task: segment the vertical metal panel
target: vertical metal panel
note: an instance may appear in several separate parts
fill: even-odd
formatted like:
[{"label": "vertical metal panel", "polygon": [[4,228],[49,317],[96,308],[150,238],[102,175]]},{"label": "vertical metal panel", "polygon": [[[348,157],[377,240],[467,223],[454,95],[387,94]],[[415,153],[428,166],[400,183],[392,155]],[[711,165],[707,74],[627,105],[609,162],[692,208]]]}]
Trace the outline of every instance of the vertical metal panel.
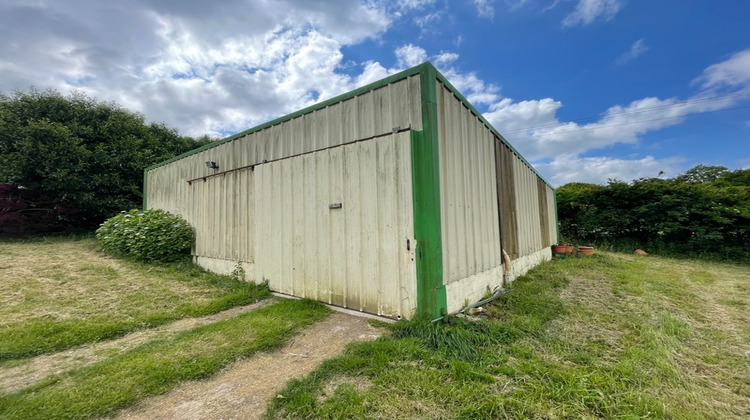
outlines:
[{"label": "vertical metal panel", "polygon": [[[416,307],[416,289],[413,256],[407,249],[407,239],[413,251],[413,237],[410,144],[410,136],[407,132],[260,165],[255,169],[256,213],[256,278],[269,280],[271,288],[280,292],[314,299],[367,312],[388,316],[410,316]],[[341,203],[341,208],[329,208],[334,203]]]},{"label": "vertical metal panel", "polygon": [[514,154],[511,149],[496,137],[495,142],[496,179],[498,194],[498,206],[500,213],[502,246],[506,251],[511,259],[515,259],[519,257],[519,247],[518,226],[513,165]]},{"label": "vertical metal panel", "polygon": [[196,231],[195,255],[245,262],[253,262],[254,240],[254,196],[253,171],[248,169],[195,181],[188,185],[187,195],[188,211],[183,215]]},{"label": "vertical metal panel", "polygon": [[[233,179],[231,174],[208,178],[203,190],[194,190],[186,181],[214,174],[214,170],[207,168],[205,162],[211,160],[219,164],[221,172],[338,145],[347,142],[389,132],[395,127],[421,129],[422,125],[419,75],[414,75],[379,88],[266,128],[149,171],[147,179],[146,201],[149,208],[159,208],[188,217],[194,227],[201,230],[193,255],[234,259],[244,249],[241,261],[253,261],[253,239],[254,234],[250,226],[246,232],[237,231],[242,215],[252,217],[250,210],[241,210],[237,208],[244,200],[242,191],[235,191],[236,186],[219,183],[218,178]],[[205,207],[195,210],[192,195],[221,208]],[[211,239],[212,234],[223,237],[227,242]],[[206,224],[211,231],[203,232]]]},{"label": "vertical metal panel", "polygon": [[445,85],[437,82],[438,135],[440,144],[440,172],[444,285],[501,265],[502,260],[500,246],[494,146],[494,135]]},{"label": "vertical metal panel", "polygon": [[540,212],[539,206],[537,176],[518,156],[514,156],[513,160],[515,189],[517,212],[517,221],[519,233],[519,257],[530,255],[543,248],[541,238],[541,231],[539,214]]},{"label": "vertical metal panel", "polygon": [[547,185],[541,178],[537,178],[537,191],[539,204],[539,212],[540,228],[541,234],[540,239],[542,247],[547,247],[551,245],[549,241],[550,236],[549,211],[549,207],[547,201]]}]

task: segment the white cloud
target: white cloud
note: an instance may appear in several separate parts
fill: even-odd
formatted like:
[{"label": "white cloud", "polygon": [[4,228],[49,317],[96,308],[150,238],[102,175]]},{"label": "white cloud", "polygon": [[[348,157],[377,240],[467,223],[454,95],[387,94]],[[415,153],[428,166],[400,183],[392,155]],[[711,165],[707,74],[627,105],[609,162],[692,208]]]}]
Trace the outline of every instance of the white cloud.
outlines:
[{"label": "white cloud", "polygon": [[[474,105],[489,105],[497,101],[501,98],[500,93],[500,87],[494,84],[485,82],[473,72],[464,73],[454,68],[447,63],[440,63],[438,68],[453,86],[460,92]],[[453,58],[451,57],[446,57],[443,52],[438,58]]]},{"label": "white cloud", "polygon": [[458,53],[448,52],[442,52],[437,55],[433,57],[433,63],[438,67],[446,67],[454,63],[459,57]]},{"label": "white cloud", "polygon": [[568,27],[578,25],[586,25],[591,23],[600,17],[606,20],[610,20],[620,11],[624,4],[624,0],[578,0],[575,10],[566,17],[563,21],[563,25]]},{"label": "white cloud", "polygon": [[593,150],[602,149],[617,144],[635,144],[643,134],[681,123],[688,114],[724,109],[734,103],[734,97],[714,98],[695,97],[687,100],[650,98],[639,99],[625,106],[616,105],[609,108],[596,121],[588,123],[567,122],[558,120],[556,113],[563,103],[547,98],[540,100],[516,102],[506,98],[490,106],[490,110],[483,115],[528,158],[533,160],[551,158],[563,154],[579,154]]},{"label": "white cloud", "polygon": [[363,71],[356,79],[356,86],[362,86],[376,81],[386,77],[394,72],[394,69],[389,70],[384,67],[378,62],[370,61],[365,62],[363,67]]},{"label": "white cloud", "polygon": [[[562,185],[571,181],[605,183],[609,179],[618,179],[628,181],[642,177],[657,176],[659,170],[674,175],[681,171],[682,158],[657,159],[652,156],[638,157],[630,159],[615,159],[610,157],[585,155],[617,144],[638,142],[641,135],[668,126],[677,124],[684,120],[686,114],[721,109],[733,104],[731,98],[714,99],[700,96],[685,100],[675,99],[644,98],[625,105],[612,106],[590,123],[582,123],[561,121],[556,115],[564,104],[551,98],[536,100],[515,101],[501,96],[499,86],[483,81],[476,73],[462,71],[454,66],[459,56],[455,53],[443,51],[432,58],[446,78],[473,104],[486,106],[485,118],[528,159],[533,162],[542,174],[555,185]],[[420,47],[409,46],[425,53]]]},{"label": "white cloud", "polygon": [[[555,0],[547,6],[542,9],[543,12],[545,12],[553,9],[563,0]],[[524,1],[525,3],[525,0]]]},{"label": "white cloud", "polygon": [[494,18],[494,8],[493,4],[494,0],[473,0],[477,10],[478,15],[483,18],[492,19]]},{"label": "white cloud", "polygon": [[[190,135],[223,134],[239,131],[402,70],[430,59],[474,105],[485,107],[487,117],[528,159],[545,160],[548,170],[558,170],[561,156],[568,156],[568,164],[579,158],[594,168],[595,158],[578,156],[619,143],[636,143],[642,134],[681,122],[686,113],[725,108],[738,99],[712,101],[700,96],[686,100],[646,98],[621,106],[614,106],[590,123],[560,121],[556,114],[564,103],[550,98],[517,102],[502,96],[499,85],[483,80],[477,73],[457,68],[458,53],[445,50],[433,55],[416,44],[405,44],[394,51],[396,65],[388,66],[376,61],[346,62],[341,49],[366,39],[377,39],[391,26],[398,10],[427,10],[434,0],[412,0],[400,6],[372,1],[311,2],[304,0],[222,0],[210,4],[175,0],[134,0],[126,4],[108,1],[93,9],[86,0],[69,0],[66,4],[5,0],[0,7],[0,90],[7,92],[35,85],[39,88],[53,88],[66,92],[79,89],[101,100],[112,100]],[[750,85],[749,49],[706,69],[698,80],[705,89]],[[610,16],[605,8],[585,15],[592,19]],[[646,160],[639,165],[650,169]]]},{"label": "white cloud", "polygon": [[733,54],[728,60],[709,66],[696,81],[701,83],[704,89],[723,87],[746,87],[750,86],[750,48]]},{"label": "white cloud", "polygon": [[397,60],[398,66],[405,68],[412,67],[427,61],[427,52],[422,48],[409,43],[396,49],[395,53]]},{"label": "white cloud", "polygon": [[432,25],[434,25],[443,18],[445,12],[441,11],[434,11],[436,12],[427,13],[420,16],[414,18],[414,23],[424,31],[425,31]]},{"label": "white cloud", "polygon": [[[629,181],[638,177],[655,176],[661,170],[673,175],[679,173],[678,166],[682,160],[677,158],[657,159],[650,157],[631,159],[615,159],[604,157],[580,157],[619,144],[637,144],[644,134],[682,123],[689,115],[726,109],[747,98],[740,95],[717,95],[709,90],[704,90],[687,99],[670,98],[664,99],[652,97],[635,100],[626,105],[614,105],[590,122],[561,121],[556,114],[564,104],[551,98],[536,100],[515,101],[498,96],[497,100],[488,104],[484,117],[528,159],[536,162],[541,172],[557,186],[575,180],[602,183],[611,177]],[[706,89],[718,86],[750,86],[750,78],[744,65],[745,52],[734,54],[730,59],[707,68],[700,79]],[[586,173],[573,174],[567,168],[581,167]],[[484,82],[475,79],[472,85],[477,86]]]},{"label": "white cloud", "polygon": [[529,0],[505,0],[505,2],[509,10],[514,11],[519,9],[523,7],[528,3],[531,1]]},{"label": "white cloud", "polygon": [[618,58],[615,62],[619,65],[623,65],[645,53],[649,48],[645,43],[644,39],[642,38],[632,44],[629,50]]},{"label": "white cloud", "polygon": [[674,176],[681,172],[684,159],[677,157],[662,159],[657,159],[652,156],[646,156],[640,159],[618,159],[606,157],[581,157],[574,155],[562,155],[547,163],[538,163],[534,166],[555,186],[560,186],[572,182],[603,184],[611,179],[629,182],[635,179],[657,177],[662,170],[667,177]]},{"label": "white cloud", "polygon": [[426,6],[434,4],[437,0],[401,0],[397,3],[400,10],[416,9],[422,9]]},{"label": "white cloud", "polygon": [[168,0],[136,0],[127,3],[107,2],[93,9],[85,0],[71,0],[62,5],[55,2],[29,2],[9,0],[0,4],[0,86],[1,91],[24,90],[33,84],[40,88],[53,88],[63,92],[81,90],[101,100],[112,100],[148,116],[150,121],[162,121],[189,135],[211,134],[217,135],[240,130],[353,88],[358,84],[383,75],[382,66],[364,64],[362,74],[349,76],[342,70],[342,47],[370,38],[377,38],[390,26],[392,17],[384,4],[358,1],[312,2],[304,0],[225,0],[209,3]]}]

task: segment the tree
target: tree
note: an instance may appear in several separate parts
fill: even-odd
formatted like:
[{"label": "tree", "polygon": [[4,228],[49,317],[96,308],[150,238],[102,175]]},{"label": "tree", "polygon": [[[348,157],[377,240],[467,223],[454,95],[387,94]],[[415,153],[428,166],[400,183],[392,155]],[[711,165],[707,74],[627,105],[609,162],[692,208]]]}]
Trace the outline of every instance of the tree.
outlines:
[{"label": "tree", "polygon": [[611,181],[606,186],[587,184],[567,184],[557,190],[558,215],[560,222],[560,230],[565,238],[576,242],[605,244],[632,251],[637,248],[644,248],[651,252],[688,255],[710,255],[716,257],[746,261],[750,259],[750,204],[750,170],[727,171],[724,167],[709,167],[700,165],[673,179],[645,178],[629,182]]},{"label": "tree", "polygon": [[750,169],[739,169],[734,171],[728,172],[723,175],[716,181],[722,185],[726,185],[739,186],[750,187]]},{"label": "tree", "polygon": [[675,178],[679,181],[695,183],[713,182],[729,172],[727,167],[721,166],[711,166],[699,164]]},{"label": "tree", "polygon": [[[64,96],[52,90],[42,92],[32,89],[27,93],[18,91],[11,95],[0,94],[0,184],[6,184],[6,194],[0,196],[0,214],[14,214],[15,221],[24,220],[31,222],[41,215],[55,226],[47,226],[47,230],[62,230],[72,228],[92,229],[118,212],[139,206],[142,200],[143,168],[207,143],[209,139],[203,138],[198,141],[190,137],[183,136],[162,124],[146,123],[143,116],[124,109],[114,103],[103,103],[79,93]],[[0,236],[5,231],[0,217]]]}]

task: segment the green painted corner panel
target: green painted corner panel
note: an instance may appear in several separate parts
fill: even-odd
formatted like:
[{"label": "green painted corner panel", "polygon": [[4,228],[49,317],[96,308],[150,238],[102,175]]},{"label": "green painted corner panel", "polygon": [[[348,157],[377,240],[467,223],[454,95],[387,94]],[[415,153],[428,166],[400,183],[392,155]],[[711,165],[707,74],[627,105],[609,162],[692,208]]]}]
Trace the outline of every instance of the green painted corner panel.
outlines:
[{"label": "green painted corner panel", "polygon": [[447,310],[447,300],[443,277],[439,161],[436,97],[436,87],[437,73],[434,66],[423,66],[420,76],[422,105],[423,131],[413,131],[411,137],[412,173],[414,217],[414,234],[417,241],[416,255],[417,259],[416,269],[417,279],[417,315],[435,318],[444,315]]}]

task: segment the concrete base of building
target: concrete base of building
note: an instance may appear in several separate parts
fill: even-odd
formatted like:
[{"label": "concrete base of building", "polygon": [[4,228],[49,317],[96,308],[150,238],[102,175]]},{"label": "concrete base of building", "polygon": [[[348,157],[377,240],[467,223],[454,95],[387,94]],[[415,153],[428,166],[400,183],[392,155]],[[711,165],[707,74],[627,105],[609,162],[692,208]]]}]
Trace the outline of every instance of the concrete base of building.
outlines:
[{"label": "concrete base of building", "polygon": [[461,310],[471,303],[478,302],[498,288],[502,286],[503,278],[503,266],[500,265],[489,270],[458,280],[446,285],[446,291],[447,309],[448,313],[452,313]]},{"label": "concrete base of building", "polygon": [[[468,305],[481,300],[503,285],[503,281],[504,267],[501,265],[473,275],[446,285],[447,308],[449,314],[460,310],[464,308]],[[511,282],[542,262],[551,260],[552,255],[549,247],[511,261],[510,268],[506,281]]]},{"label": "concrete base of building", "polygon": [[508,281],[511,282],[527,272],[532,268],[545,261],[550,261],[552,257],[551,247],[546,247],[540,250],[530,254],[511,261],[511,269],[508,277]]},{"label": "concrete base of building", "polygon": [[238,267],[238,263],[244,272],[244,281],[255,281],[254,270],[255,263],[245,262],[240,262],[232,260],[200,256],[193,256],[194,263],[211,272],[224,275],[232,275]]},{"label": "concrete base of building", "polygon": [[[504,266],[501,265],[451,283],[446,286],[447,309],[449,313],[458,311],[470,304],[479,301],[503,285]],[[255,281],[254,271],[255,263],[239,262],[230,260],[200,256],[193,256],[194,262],[207,270],[219,274],[230,275],[237,269],[238,265],[244,270],[244,281]],[[509,274],[506,281],[511,282],[542,262],[551,260],[552,256],[550,246],[538,251],[511,261]]]}]

